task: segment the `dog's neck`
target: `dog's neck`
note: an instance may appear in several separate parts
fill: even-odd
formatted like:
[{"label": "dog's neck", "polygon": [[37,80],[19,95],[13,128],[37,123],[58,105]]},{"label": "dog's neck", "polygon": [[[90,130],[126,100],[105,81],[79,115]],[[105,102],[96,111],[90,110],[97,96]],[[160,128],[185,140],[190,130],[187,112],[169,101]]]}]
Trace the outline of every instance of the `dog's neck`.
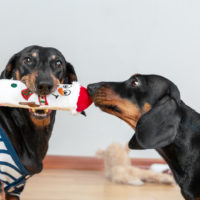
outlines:
[{"label": "dog's neck", "polygon": [[[182,189],[183,194],[186,199],[190,199],[184,191],[191,190],[188,192],[195,195],[195,197],[200,197],[200,193],[199,189],[200,181],[199,177],[200,171],[200,148],[199,144],[200,138],[200,115],[192,109],[183,103],[181,105],[182,114],[182,118],[180,124],[178,133],[173,143],[163,148],[157,150],[166,161],[169,165],[173,172],[175,178],[178,183]],[[187,189],[184,189],[188,183]]]},{"label": "dog's neck", "polygon": [[55,117],[56,112],[54,110],[50,115],[50,120],[49,124],[44,124],[44,126],[37,126],[32,120],[28,112],[30,111],[24,109],[14,108],[0,107],[0,124],[6,133],[15,149],[25,168],[32,174],[39,173],[42,169],[42,161],[46,154],[48,147],[48,142],[54,125]]},{"label": "dog's neck", "polygon": [[[200,158],[194,157],[193,159],[192,152],[185,152],[189,150],[187,148],[184,144],[184,146],[180,147],[178,143],[175,142],[171,144],[165,147],[160,149],[156,149],[161,156],[163,157],[170,167],[174,176],[175,179],[179,186],[180,186],[182,194],[187,200],[193,199],[195,198],[190,198],[189,193],[190,195],[197,194],[200,198],[200,195],[199,188],[192,187],[191,182],[191,180],[194,180],[195,184],[193,185],[198,185],[198,187],[200,183],[199,178],[199,174],[200,174],[199,170],[192,170],[198,166],[200,170],[200,168],[199,164],[197,162]],[[185,159],[183,160],[180,159]]]}]

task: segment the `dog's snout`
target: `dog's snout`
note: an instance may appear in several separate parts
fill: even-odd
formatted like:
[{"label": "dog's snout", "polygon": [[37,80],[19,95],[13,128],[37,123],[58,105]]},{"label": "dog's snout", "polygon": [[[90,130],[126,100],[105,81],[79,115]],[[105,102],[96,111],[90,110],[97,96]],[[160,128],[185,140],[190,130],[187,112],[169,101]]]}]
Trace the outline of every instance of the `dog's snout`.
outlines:
[{"label": "dog's snout", "polygon": [[53,85],[51,84],[39,84],[38,87],[39,90],[51,90],[53,87]]},{"label": "dog's snout", "polygon": [[37,84],[37,88],[36,88],[38,93],[44,95],[50,94],[53,88],[54,87],[53,82],[47,81],[41,81]]},{"label": "dog's snout", "polygon": [[88,91],[90,96],[92,97],[95,93],[101,86],[99,84],[95,83],[96,84],[89,84],[87,87]]}]

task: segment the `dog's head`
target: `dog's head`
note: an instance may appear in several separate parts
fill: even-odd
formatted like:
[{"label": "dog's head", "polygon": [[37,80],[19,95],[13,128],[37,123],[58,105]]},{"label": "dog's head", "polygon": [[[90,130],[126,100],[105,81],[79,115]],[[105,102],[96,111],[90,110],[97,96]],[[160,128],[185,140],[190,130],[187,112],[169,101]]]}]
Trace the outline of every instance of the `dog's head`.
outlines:
[{"label": "dog's head", "polygon": [[[74,70],[73,66],[65,60],[64,56],[57,49],[53,48],[48,48],[37,46],[30,46],[12,56],[3,72],[1,74],[1,79],[10,79],[19,80],[23,81],[30,90],[39,95],[47,95],[53,92],[57,88],[58,84],[62,83],[69,84],[77,80],[77,77]],[[51,111],[36,110],[34,113],[31,109],[30,113],[33,120],[43,120],[49,117]]]},{"label": "dog's head", "polygon": [[180,120],[180,112],[179,105],[181,101],[180,98],[180,94],[178,88],[169,80],[163,77],[155,75],[141,75],[137,74],[123,82],[102,82],[88,85],[88,91],[96,106],[97,106],[103,111],[119,117],[136,130],[135,134],[129,142],[129,147],[134,149],[161,148],[173,142],[176,136]]}]

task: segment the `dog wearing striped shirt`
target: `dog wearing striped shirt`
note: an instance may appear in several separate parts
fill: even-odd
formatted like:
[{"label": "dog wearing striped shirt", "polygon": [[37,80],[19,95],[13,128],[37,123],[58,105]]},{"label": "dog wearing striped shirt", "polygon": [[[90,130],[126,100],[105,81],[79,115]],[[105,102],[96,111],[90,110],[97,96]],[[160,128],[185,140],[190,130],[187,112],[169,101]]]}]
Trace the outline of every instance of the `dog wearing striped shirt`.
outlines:
[{"label": "dog wearing striped shirt", "polygon": [[[1,195],[0,199],[13,200],[19,200],[26,181],[30,177],[35,174],[41,172],[43,165],[42,163],[48,148],[48,142],[51,135],[55,119],[56,111],[50,110],[31,110],[19,108],[0,107],[0,165]],[[77,81],[77,77],[72,65],[66,61],[63,55],[56,49],[37,46],[30,46],[15,54],[10,60],[1,75],[0,79],[13,79],[22,81],[30,91],[42,96],[48,95],[56,90],[58,84],[70,84],[74,81]]]}]

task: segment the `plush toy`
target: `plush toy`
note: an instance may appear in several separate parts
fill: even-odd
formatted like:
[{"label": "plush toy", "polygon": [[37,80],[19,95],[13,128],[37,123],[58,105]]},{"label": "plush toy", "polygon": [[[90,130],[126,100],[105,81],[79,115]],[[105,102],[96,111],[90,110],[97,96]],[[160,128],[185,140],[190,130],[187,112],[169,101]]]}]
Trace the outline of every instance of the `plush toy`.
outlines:
[{"label": "plush toy", "polygon": [[166,184],[170,184],[174,183],[174,181],[173,177],[167,174],[160,173],[154,172],[150,170],[141,169],[136,167],[132,167],[130,159],[128,156],[128,152],[129,152],[128,146],[124,147],[120,144],[118,143],[114,143],[110,145],[109,145],[107,149],[105,150],[98,150],[96,154],[99,158],[103,158],[104,162],[105,168],[106,177],[113,182],[117,183],[130,184],[138,186],[144,184],[144,182],[149,182]]},{"label": "plush toy", "polygon": [[168,165],[167,164],[163,164],[155,163],[150,166],[150,170],[151,170],[156,172],[167,173],[172,175],[172,173]]},{"label": "plush toy", "polygon": [[82,87],[78,82],[74,82],[71,84],[60,84],[54,92],[46,96],[37,95],[27,88],[25,84],[20,81],[3,79],[0,82],[0,105],[2,106],[17,107],[31,109],[35,110],[36,109],[41,109],[46,110],[44,109],[59,110],[66,110],[71,111],[72,114],[75,114],[84,110],[89,107],[92,102],[90,98],[86,88]]}]

